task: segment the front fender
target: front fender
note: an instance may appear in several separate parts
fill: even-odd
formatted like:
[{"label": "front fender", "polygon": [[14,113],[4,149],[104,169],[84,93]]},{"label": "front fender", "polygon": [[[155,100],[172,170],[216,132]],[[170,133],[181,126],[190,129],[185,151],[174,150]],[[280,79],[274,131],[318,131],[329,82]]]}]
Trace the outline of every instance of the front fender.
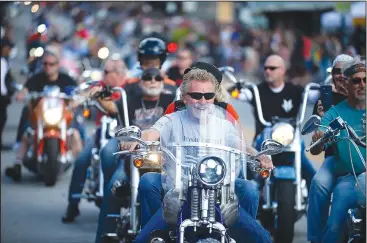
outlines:
[{"label": "front fender", "polygon": [[293,166],[277,166],[273,171],[273,175],[274,179],[287,180],[294,180],[296,179],[296,175],[295,170]]},{"label": "front fender", "polygon": [[38,155],[40,156],[43,154],[44,146],[45,141],[50,138],[55,138],[59,139],[60,143],[60,151],[62,155],[65,155],[67,150],[65,140],[64,142],[61,138],[61,134],[59,131],[51,129],[45,132],[43,138],[39,141],[38,148]]}]

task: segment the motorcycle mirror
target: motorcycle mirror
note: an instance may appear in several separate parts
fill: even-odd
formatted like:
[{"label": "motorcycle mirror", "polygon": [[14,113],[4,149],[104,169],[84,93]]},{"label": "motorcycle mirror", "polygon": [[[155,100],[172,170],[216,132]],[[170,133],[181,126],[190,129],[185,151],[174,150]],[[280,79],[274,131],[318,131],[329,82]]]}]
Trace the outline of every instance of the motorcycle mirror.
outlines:
[{"label": "motorcycle mirror", "polygon": [[321,119],[320,117],[316,115],[312,115],[305,123],[302,129],[301,134],[304,135],[308,134],[316,130],[321,123]]},{"label": "motorcycle mirror", "polygon": [[117,138],[126,137],[130,137],[141,138],[141,129],[136,126],[130,126],[128,127],[122,128],[118,130],[115,134],[116,139]]},{"label": "motorcycle mirror", "polygon": [[274,140],[268,139],[263,142],[261,146],[261,150],[262,154],[271,155],[273,155],[281,153],[283,151],[284,147],[282,144]]},{"label": "motorcycle mirror", "polygon": [[329,74],[331,74],[332,71],[332,67],[330,67],[326,69],[326,72]]},{"label": "motorcycle mirror", "polygon": [[80,92],[86,91],[90,88],[94,86],[96,86],[100,84],[100,82],[98,81],[89,81],[82,83],[77,87],[77,91]]},{"label": "motorcycle mirror", "polygon": [[218,71],[224,72],[225,71],[234,72],[234,68],[230,66],[225,66],[217,68],[220,70]]}]

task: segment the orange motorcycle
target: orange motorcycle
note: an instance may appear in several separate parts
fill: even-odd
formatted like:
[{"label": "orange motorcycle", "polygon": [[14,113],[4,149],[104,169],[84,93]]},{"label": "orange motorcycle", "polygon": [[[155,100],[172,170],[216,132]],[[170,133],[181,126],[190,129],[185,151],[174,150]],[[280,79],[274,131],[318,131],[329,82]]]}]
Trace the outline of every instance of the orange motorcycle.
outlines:
[{"label": "orange motorcycle", "polygon": [[61,92],[59,87],[55,86],[45,86],[42,92],[33,92],[28,95],[27,100],[30,112],[29,120],[31,125],[26,132],[30,143],[29,149],[23,161],[24,166],[42,177],[46,186],[51,186],[55,185],[59,174],[67,170],[72,164],[74,159],[70,147],[70,139],[73,132],[71,125],[74,115],[73,109],[69,105],[71,100],[74,100],[73,96],[67,95]]}]

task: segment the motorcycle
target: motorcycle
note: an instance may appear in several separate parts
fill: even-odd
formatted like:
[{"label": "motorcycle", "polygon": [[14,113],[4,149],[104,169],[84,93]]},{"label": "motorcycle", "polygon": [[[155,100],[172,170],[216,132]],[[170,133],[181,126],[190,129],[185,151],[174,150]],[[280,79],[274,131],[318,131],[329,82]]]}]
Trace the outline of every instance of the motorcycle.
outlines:
[{"label": "motorcycle", "polygon": [[[163,205],[164,219],[169,226],[169,230],[159,230],[151,232],[149,242],[235,242],[228,233],[226,226],[230,226],[237,220],[239,207],[237,197],[234,190],[234,183],[241,170],[245,171],[248,166],[265,178],[271,173],[267,170],[261,168],[256,158],[263,154],[269,155],[279,153],[283,146],[275,141],[264,141],[262,150],[257,156],[252,156],[246,153],[242,131],[233,117],[222,108],[212,105],[208,114],[201,117],[206,121],[201,120],[196,139],[178,135],[180,132],[173,132],[168,141],[141,141],[141,130],[133,126],[119,130],[116,134],[116,138],[122,141],[131,141],[138,142],[138,149],[132,152],[126,151],[121,151],[117,154],[130,154],[134,159],[134,166],[140,169],[153,169],[161,171],[162,185],[164,193]],[[171,131],[183,131],[182,124],[173,124]],[[212,131],[229,131],[220,135]],[[187,106],[187,110],[192,109]]]},{"label": "motorcycle", "polygon": [[263,204],[259,209],[259,219],[263,226],[269,230],[275,237],[275,242],[292,242],[294,234],[294,225],[302,216],[306,214],[308,191],[306,186],[306,182],[301,176],[301,140],[300,127],[304,119],[309,93],[311,89],[319,89],[320,85],[315,83],[311,83],[306,86],[303,95],[303,99],[300,111],[297,119],[293,118],[285,118],[273,117],[271,121],[266,121],[263,116],[261,102],[258,89],[255,84],[236,79],[232,73],[233,68],[229,67],[224,67],[220,70],[225,73],[229,80],[236,85],[229,90],[234,98],[246,100],[246,97],[251,87],[253,91],[259,119],[265,128],[262,133],[263,139],[272,139],[280,143],[284,146],[283,152],[272,157],[272,161],[276,167],[272,172],[269,178],[265,180],[262,198]]},{"label": "motorcycle", "polygon": [[[357,151],[362,162],[365,166],[365,160],[362,155],[357,145],[366,148],[365,135],[361,137],[340,117],[338,117],[332,121],[327,128],[323,136],[312,144],[306,151],[310,151],[314,147],[322,142],[337,143],[343,140],[349,140],[349,152],[351,143]],[[347,218],[348,226],[348,243],[357,243],[366,242],[366,210],[365,205],[358,205],[358,208],[352,208],[348,210],[348,220]],[[309,119],[305,124],[302,130],[302,134],[308,134],[313,132],[320,127],[321,119],[318,115],[312,115]],[[356,173],[353,171],[353,174],[356,180],[358,188],[363,192],[364,196],[366,196],[364,192],[358,182]],[[340,133],[343,130],[345,130],[347,135],[346,137],[342,137]],[[350,161],[352,165],[354,164],[351,156]],[[353,170],[355,168],[352,166]]]},{"label": "motorcycle", "polygon": [[[139,180],[141,175],[145,173],[144,169],[140,170],[134,166],[134,161],[131,159],[129,164],[125,168],[130,179],[130,191],[127,193],[123,192],[124,195],[128,194],[128,202],[126,207],[124,207],[129,213],[118,215],[107,215],[107,218],[118,221],[118,225],[116,231],[118,233],[107,233],[102,236],[105,242],[117,241],[118,242],[122,241],[129,242],[137,235],[139,226],[138,217],[139,219],[139,205],[137,202]],[[125,124],[128,128],[129,124],[129,116],[128,112],[126,91],[122,87],[106,88],[101,94],[97,94],[93,97],[100,97],[104,98],[112,96],[116,92],[120,93],[120,96],[122,103],[124,115],[123,119],[119,115],[118,118],[120,124]],[[113,135],[114,124],[110,123],[110,118],[106,117],[100,121],[105,124],[107,127],[101,126],[101,135],[106,134],[106,136],[101,143],[100,149]],[[98,187],[98,195],[103,198],[103,174],[99,166],[98,176],[94,176],[95,185],[97,184],[96,179],[99,178]],[[80,85],[80,90],[86,90],[95,85],[99,85],[101,83],[93,80]],[[120,181],[116,181],[113,186],[112,191],[118,198],[121,187]],[[96,103],[94,103],[101,111],[105,112],[103,108]],[[93,156],[96,160],[100,161],[98,156]],[[92,151],[96,153],[96,150]],[[115,128],[117,128],[117,123]],[[92,170],[91,166],[90,170]],[[94,167],[95,171],[96,167]]]},{"label": "motorcycle", "polygon": [[70,126],[74,115],[73,110],[68,103],[78,98],[75,96],[71,96],[61,92],[59,87],[55,86],[45,86],[42,92],[32,92],[27,96],[26,101],[29,105],[31,126],[27,129],[26,134],[32,143],[23,161],[24,166],[33,172],[41,176],[46,186],[51,186],[55,185],[58,176],[61,172],[65,171],[71,166],[74,161],[72,153],[69,147],[69,138],[72,133]]},{"label": "motorcycle", "polygon": [[[97,207],[101,207],[103,196],[103,184],[104,186],[103,176],[100,158],[100,149],[107,144],[108,140],[115,136],[114,135],[117,125],[117,119],[110,117],[103,107],[98,103],[95,99],[99,97],[105,98],[111,96],[113,91],[107,87],[103,91],[95,95],[83,103],[83,117],[88,118],[91,113],[89,107],[95,107],[103,114],[100,120],[100,124],[95,130],[95,142],[91,151],[91,163],[87,170],[87,174],[86,179],[83,190],[81,194],[73,194],[72,197],[75,198],[84,198],[90,201],[94,201]],[[99,82],[94,81],[90,81],[80,85],[76,91],[76,93],[82,93],[87,90],[96,85],[99,85]]]}]

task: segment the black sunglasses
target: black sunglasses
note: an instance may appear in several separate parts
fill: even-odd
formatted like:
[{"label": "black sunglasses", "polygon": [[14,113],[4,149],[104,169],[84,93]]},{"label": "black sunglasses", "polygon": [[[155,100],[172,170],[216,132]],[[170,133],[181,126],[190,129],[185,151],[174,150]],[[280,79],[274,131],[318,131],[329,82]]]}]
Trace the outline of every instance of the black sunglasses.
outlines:
[{"label": "black sunglasses", "polygon": [[366,85],[366,77],[362,78],[364,79],[360,78],[351,78],[351,80],[353,83],[354,84],[359,84],[363,81]]},{"label": "black sunglasses", "polygon": [[268,68],[269,69],[272,71],[273,71],[278,68],[280,67],[270,66],[265,66],[264,68],[265,72]]},{"label": "black sunglasses", "polygon": [[52,62],[54,63],[48,62],[43,62],[43,65],[46,66],[54,66],[58,63],[56,62]]},{"label": "black sunglasses", "polygon": [[156,76],[148,74],[144,74],[143,73],[142,80],[147,82],[148,81],[152,81],[153,79],[158,82],[159,82],[163,81],[163,77],[160,75],[154,75]]},{"label": "black sunglasses", "polygon": [[332,71],[333,76],[334,75],[338,74],[342,74],[341,68],[333,68]]},{"label": "black sunglasses", "polygon": [[215,95],[215,93],[207,93],[191,92],[186,93],[193,99],[198,100],[202,99],[203,96],[206,100],[208,100],[213,99]]}]

